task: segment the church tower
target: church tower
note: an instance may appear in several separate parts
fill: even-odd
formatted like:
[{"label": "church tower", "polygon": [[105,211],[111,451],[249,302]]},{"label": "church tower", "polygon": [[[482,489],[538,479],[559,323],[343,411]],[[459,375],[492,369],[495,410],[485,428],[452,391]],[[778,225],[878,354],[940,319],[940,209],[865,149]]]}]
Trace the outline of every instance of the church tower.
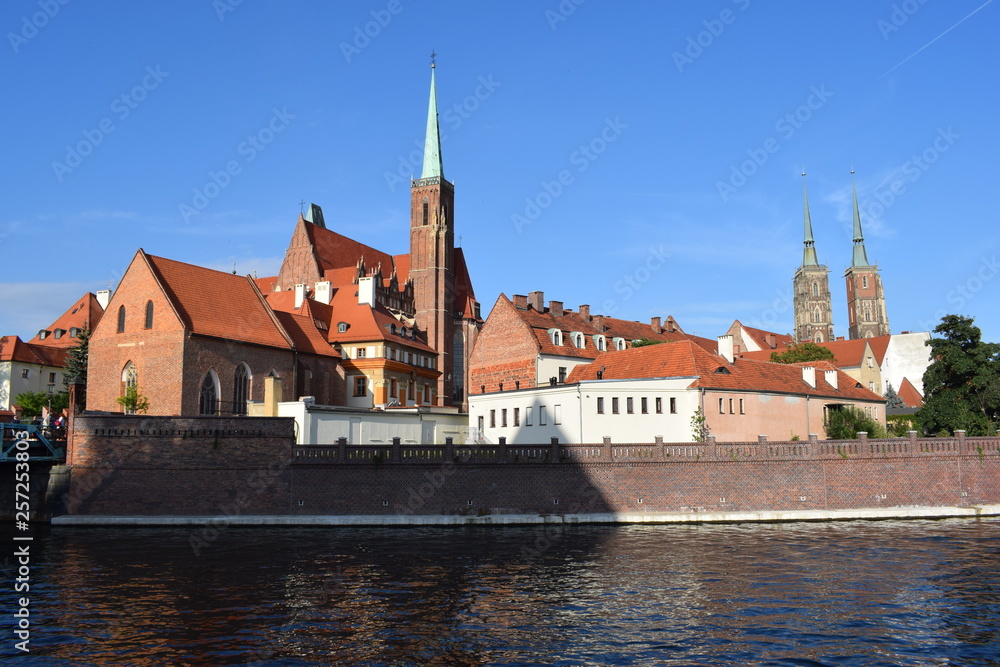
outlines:
[{"label": "church tower", "polygon": [[852,170],[853,218],[853,254],[852,263],[845,273],[849,321],[849,339],[855,339],[889,335],[889,324],[886,312],[885,299],[878,266],[869,264],[864,244],[853,168]]},{"label": "church tower", "polygon": [[811,341],[818,343],[833,341],[834,337],[828,267],[824,265],[819,265],[815,249],[805,180],[803,180],[804,212],[804,245],[802,265],[795,272],[793,283],[793,299],[795,322],[795,337],[798,342]]},{"label": "church tower", "polygon": [[440,141],[435,82],[435,65],[432,55],[430,93],[422,171],[420,178],[411,181],[410,274],[413,283],[416,327],[426,333],[428,345],[438,352],[441,374],[437,389],[438,404],[452,405],[455,367],[452,351],[455,322],[455,308],[454,185],[444,178]]}]

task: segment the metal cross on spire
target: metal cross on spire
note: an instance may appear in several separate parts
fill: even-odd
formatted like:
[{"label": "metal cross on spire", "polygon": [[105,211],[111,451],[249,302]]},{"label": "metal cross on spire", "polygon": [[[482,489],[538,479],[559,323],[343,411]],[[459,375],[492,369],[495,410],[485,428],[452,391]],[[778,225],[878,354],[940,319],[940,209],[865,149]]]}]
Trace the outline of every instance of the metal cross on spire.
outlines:
[{"label": "metal cross on spire", "polygon": [[434,68],[436,67],[436,56],[438,55],[432,48],[432,51],[430,55],[431,61],[431,67]]},{"label": "metal cross on spire", "polygon": [[300,214],[304,214],[304,206],[305,202],[304,200],[300,200]]}]

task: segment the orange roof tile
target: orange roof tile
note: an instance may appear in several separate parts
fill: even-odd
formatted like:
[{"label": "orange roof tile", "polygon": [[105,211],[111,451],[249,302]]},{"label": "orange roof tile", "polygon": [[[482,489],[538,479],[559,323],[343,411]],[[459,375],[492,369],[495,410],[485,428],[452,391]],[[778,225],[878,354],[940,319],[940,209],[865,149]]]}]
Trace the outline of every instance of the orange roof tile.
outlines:
[{"label": "orange roof tile", "polygon": [[923,403],[923,397],[908,378],[904,377],[897,392],[900,398],[907,407],[914,408],[922,407]]},{"label": "orange roof tile", "polygon": [[[862,387],[854,380],[828,362],[812,362],[800,365],[738,359],[732,365],[719,355],[708,352],[693,341],[687,340],[601,354],[592,363],[575,367],[567,379],[568,383],[597,379],[598,371],[602,371],[602,379],[629,379],[671,377],[697,377],[691,386],[703,388],[766,392],[776,392],[857,400],[884,401],[882,397]],[[803,379],[801,366],[813,366],[816,370],[816,386],[812,387]],[[824,370],[834,370],[837,374],[837,389],[826,382]]]},{"label": "orange roof tile", "polygon": [[149,255],[140,249],[140,253],[162,286],[167,297],[171,302],[189,331],[195,334],[282,348],[290,348],[290,342],[251,278]]},{"label": "orange roof tile", "polygon": [[[68,334],[75,329],[81,329],[86,326],[93,330],[102,317],[104,310],[93,293],[88,292],[79,299],[53,323],[44,330],[49,332],[43,340],[37,335],[29,341],[31,344],[52,347],[70,348],[74,347],[79,343],[78,339],[72,337]],[[54,334],[58,330],[65,332],[58,337]]]},{"label": "orange roof tile", "polygon": [[334,350],[321,331],[317,329],[315,322],[311,314],[302,315],[278,310],[275,314],[285,330],[291,337],[298,352],[323,356],[340,357],[339,353]]},{"label": "orange roof tile", "polygon": [[[740,323],[744,331],[759,345],[764,349],[780,349],[792,345],[795,341],[793,336],[746,326]],[[767,342],[768,336],[773,336],[776,348],[770,348]]]},{"label": "orange roof tile", "polygon": [[[436,352],[425,341],[391,333],[391,327],[395,326],[399,333],[405,325],[380,304],[373,307],[367,304],[359,305],[356,286],[352,289],[344,287],[335,291],[330,305],[331,309],[329,332],[329,340],[334,343],[360,342],[381,340],[389,341],[415,349],[432,353]],[[340,322],[348,323],[348,330],[342,334],[337,328]]]}]

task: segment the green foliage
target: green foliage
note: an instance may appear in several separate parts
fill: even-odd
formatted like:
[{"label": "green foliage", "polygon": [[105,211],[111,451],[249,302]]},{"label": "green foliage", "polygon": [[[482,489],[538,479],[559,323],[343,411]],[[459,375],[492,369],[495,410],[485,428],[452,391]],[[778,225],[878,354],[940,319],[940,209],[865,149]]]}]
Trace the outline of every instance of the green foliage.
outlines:
[{"label": "green foliage", "polygon": [[887,415],[887,432],[890,437],[906,437],[909,431],[918,431],[917,422],[915,414],[900,414],[898,415]]},{"label": "green foliage", "polygon": [[705,415],[701,407],[698,407],[693,414],[690,423],[692,430],[693,441],[702,442],[706,441],[710,433]]},{"label": "green foliage", "polygon": [[933,332],[942,336],[932,338],[927,343],[931,348],[931,363],[923,377],[925,393],[924,404],[917,414],[918,422],[925,432],[938,433],[952,433],[958,429],[965,429],[970,436],[994,435],[1000,422],[1000,345],[981,341],[981,330],[973,324],[973,319],[955,315],[946,315]]},{"label": "green foliage", "polygon": [[785,364],[822,360],[834,361],[835,357],[832,351],[815,343],[807,341],[789,346],[783,353],[772,352],[770,361]]},{"label": "green foliage", "polygon": [[901,408],[905,407],[905,404],[891,384],[888,380],[886,383],[886,390],[884,396],[887,401],[886,408]]},{"label": "green foliage", "polygon": [[631,341],[632,348],[636,348],[641,347],[658,344],[666,342],[662,340],[654,340],[644,337],[639,339]]},{"label": "green foliage", "polygon": [[149,405],[149,401],[141,392],[138,386],[134,385],[130,385],[126,387],[125,394],[116,399],[117,403],[122,406],[126,414],[135,414],[147,412]]},{"label": "green foliage", "polygon": [[89,350],[89,340],[91,333],[88,326],[84,325],[80,330],[77,337],[78,342],[76,346],[68,350],[66,360],[66,371],[64,375],[64,384],[67,384],[75,378],[79,378],[83,385],[85,386],[87,382],[87,377]]},{"label": "green foliage", "polygon": [[43,407],[50,405],[49,401],[51,400],[51,413],[58,414],[68,406],[68,392],[59,392],[51,394],[44,392],[23,392],[17,395],[13,403],[21,408],[23,418],[33,418],[41,416]]},{"label": "green foliage", "polygon": [[845,406],[840,409],[832,409],[828,410],[824,425],[828,439],[838,440],[843,439],[852,439],[856,437],[858,432],[866,432],[870,438],[882,438],[886,436],[886,431],[882,424],[867,415],[862,411],[852,406]]}]

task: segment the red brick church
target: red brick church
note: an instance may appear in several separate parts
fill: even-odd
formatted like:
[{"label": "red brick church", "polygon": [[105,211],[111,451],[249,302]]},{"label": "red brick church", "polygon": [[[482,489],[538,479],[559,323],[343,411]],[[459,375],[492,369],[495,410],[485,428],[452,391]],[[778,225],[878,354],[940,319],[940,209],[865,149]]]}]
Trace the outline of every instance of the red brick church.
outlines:
[{"label": "red brick church", "polygon": [[392,255],[343,236],[327,227],[320,207],[313,205],[296,223],[278,276],[266,278],[243,277],[137,252],[91,337],[87,409],[121,412],[117,399],[133,384],[149,401],[149,415],[246,414],[248,402],[262,402],[266,376],[281,378],[285,401],[311,395],[320,404],[372,408],[430,405],[463,407],[467,404],[469,357],[483,322],[462,251],[454,245],[454,186],[444,176],[441,152],[433,63],[422,174],[411,185],[410,253]]}]

